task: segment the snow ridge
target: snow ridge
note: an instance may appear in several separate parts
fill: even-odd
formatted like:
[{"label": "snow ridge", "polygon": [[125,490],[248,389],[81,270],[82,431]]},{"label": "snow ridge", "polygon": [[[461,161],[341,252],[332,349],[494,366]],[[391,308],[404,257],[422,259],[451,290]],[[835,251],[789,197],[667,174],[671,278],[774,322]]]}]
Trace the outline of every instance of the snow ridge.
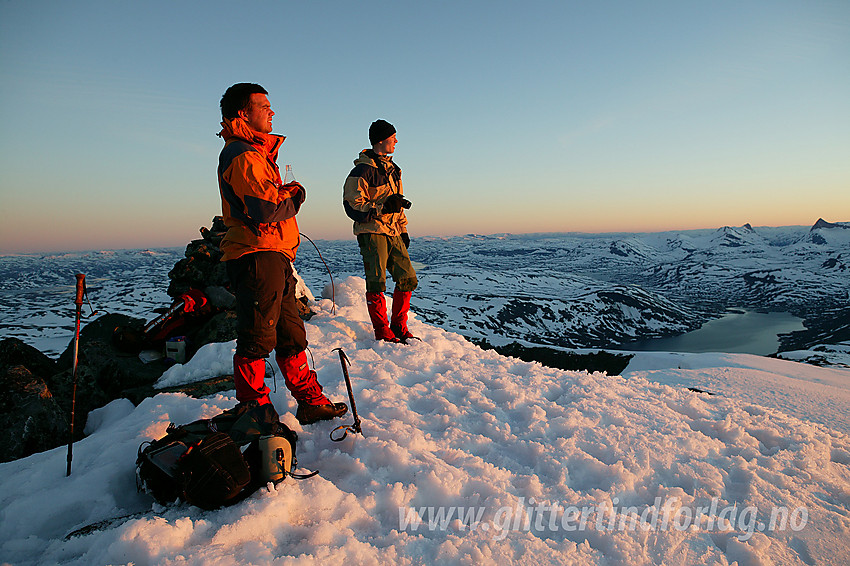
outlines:
[{"label": "snow ridge", "polygon": [[[374,343],[362,294],[363,280],[352,276],[336,283],[336,314],[325,297],[307,327],[316,368],[329,396],[338,401],[347,396],[335,348],[342,347],[352,361],[351,374],[364,434],[335,444],[328,439],[331,422],[301,427],[294,418],[295,403],[281,386],[271,397],[284,421],[299,433],[298,458],[303,469],[320,469],[319,477],[263,489],[237,506],[209,512],[185,505],[159,508],[133,489],[133,466],[139,442],[162,435],[167,425],[211,416],[235,403],[232,390],[203,400],[163,393],[136,406],[118,400],[89,416],[89,436],[76,445],[72,477],[63,478],[65,452],[58,449],[0,466],[0,560],[18,564],[207,564],[211,563],[496,564],[843,564],[850,561],[850,437],[827,426],[727,394],[706,395],[654,380],[680,361],[650,359],[620,376],[562,371],[480,350],[458,335],[412,319],[411,330],[424,339],[408,346]],[[91,522],[153,508],[156,512],[106,530],[62,541],[66,533]],[[176,368],[188,374],[231,355],[232,344]],[[724,377],[730,382],[747,375],[748,358],[730,357]],[[841,371],[805,366],[808,380],[835,378]],[[800,364],[767,359],[762,371],[790,372]]]}]

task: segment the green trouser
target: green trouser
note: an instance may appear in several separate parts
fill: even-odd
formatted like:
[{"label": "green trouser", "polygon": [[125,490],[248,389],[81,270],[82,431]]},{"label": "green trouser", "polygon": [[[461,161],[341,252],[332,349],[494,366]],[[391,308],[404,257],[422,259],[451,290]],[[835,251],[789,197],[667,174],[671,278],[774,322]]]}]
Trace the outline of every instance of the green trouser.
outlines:
[{"label": "green trouser", "polygon": [[389,271],[396,285],[396,289],[402,291],[414,291],[418,284],[416,274],[409,257],[407,249],[400,235],[396,236],[388,236],[383,234],[366,233],[357,235],[357,238],[364,264],[367,292],[386,292],[386,272]]}]

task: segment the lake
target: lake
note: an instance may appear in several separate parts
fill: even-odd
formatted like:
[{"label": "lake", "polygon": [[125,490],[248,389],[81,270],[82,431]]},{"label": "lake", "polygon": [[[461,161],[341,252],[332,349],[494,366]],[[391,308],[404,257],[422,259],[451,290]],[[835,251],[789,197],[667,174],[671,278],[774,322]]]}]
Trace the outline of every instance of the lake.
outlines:
[{"label": "lake", "polygon": [[639,351],[703,352],[745,353],[761,355],[768,355],[776,352],[779,346],[778,335],[804,329],[803,320],[788,313],[781,312],[761,313],[737,309],[719,318],[708,322],[699,329],[679,336],[645,340],[623,345],[623,349]]}]

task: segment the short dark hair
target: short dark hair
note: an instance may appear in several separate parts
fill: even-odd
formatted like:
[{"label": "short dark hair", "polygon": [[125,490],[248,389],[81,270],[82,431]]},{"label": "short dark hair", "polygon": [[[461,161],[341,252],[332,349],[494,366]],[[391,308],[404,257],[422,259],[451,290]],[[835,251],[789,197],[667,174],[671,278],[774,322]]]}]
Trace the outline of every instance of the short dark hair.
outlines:
[{"label": "short dark hair", "polygon": [[260,84],[248,83],[237,83],[228,88],[222,97],[220,103],[221,111],[223,119],[231,119],[237,117],[239,111],[248,107],[251,94],[269,94]]}]

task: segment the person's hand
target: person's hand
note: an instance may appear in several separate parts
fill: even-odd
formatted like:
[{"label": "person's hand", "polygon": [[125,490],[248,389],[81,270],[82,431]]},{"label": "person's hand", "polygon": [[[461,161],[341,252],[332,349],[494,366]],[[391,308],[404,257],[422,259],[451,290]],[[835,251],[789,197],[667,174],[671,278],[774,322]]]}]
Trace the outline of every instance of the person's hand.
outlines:
[{"label": "person's hand", "polygon": [[398,193],[394,193],[385,200],[382,206],[383,213],[396,213],[401,212],[402,208],[407,209],[411,208],[411,203],[400,194]]},{"label": "person's hand", "polygon": [[300,206],[304,201],[306,197],[306,191],[300,183],[296,182],[292,182],[286,184],[281,187],[281,190],[285,190],[289,192],[289,197],[295,202],[297,206]]},{"label": "person's hand", "polygon": [[409,248],[410,242],[410,238],[408,233],[407,232],[403,232],[402,234],[401,232],[401,238],[406,248]]}]

